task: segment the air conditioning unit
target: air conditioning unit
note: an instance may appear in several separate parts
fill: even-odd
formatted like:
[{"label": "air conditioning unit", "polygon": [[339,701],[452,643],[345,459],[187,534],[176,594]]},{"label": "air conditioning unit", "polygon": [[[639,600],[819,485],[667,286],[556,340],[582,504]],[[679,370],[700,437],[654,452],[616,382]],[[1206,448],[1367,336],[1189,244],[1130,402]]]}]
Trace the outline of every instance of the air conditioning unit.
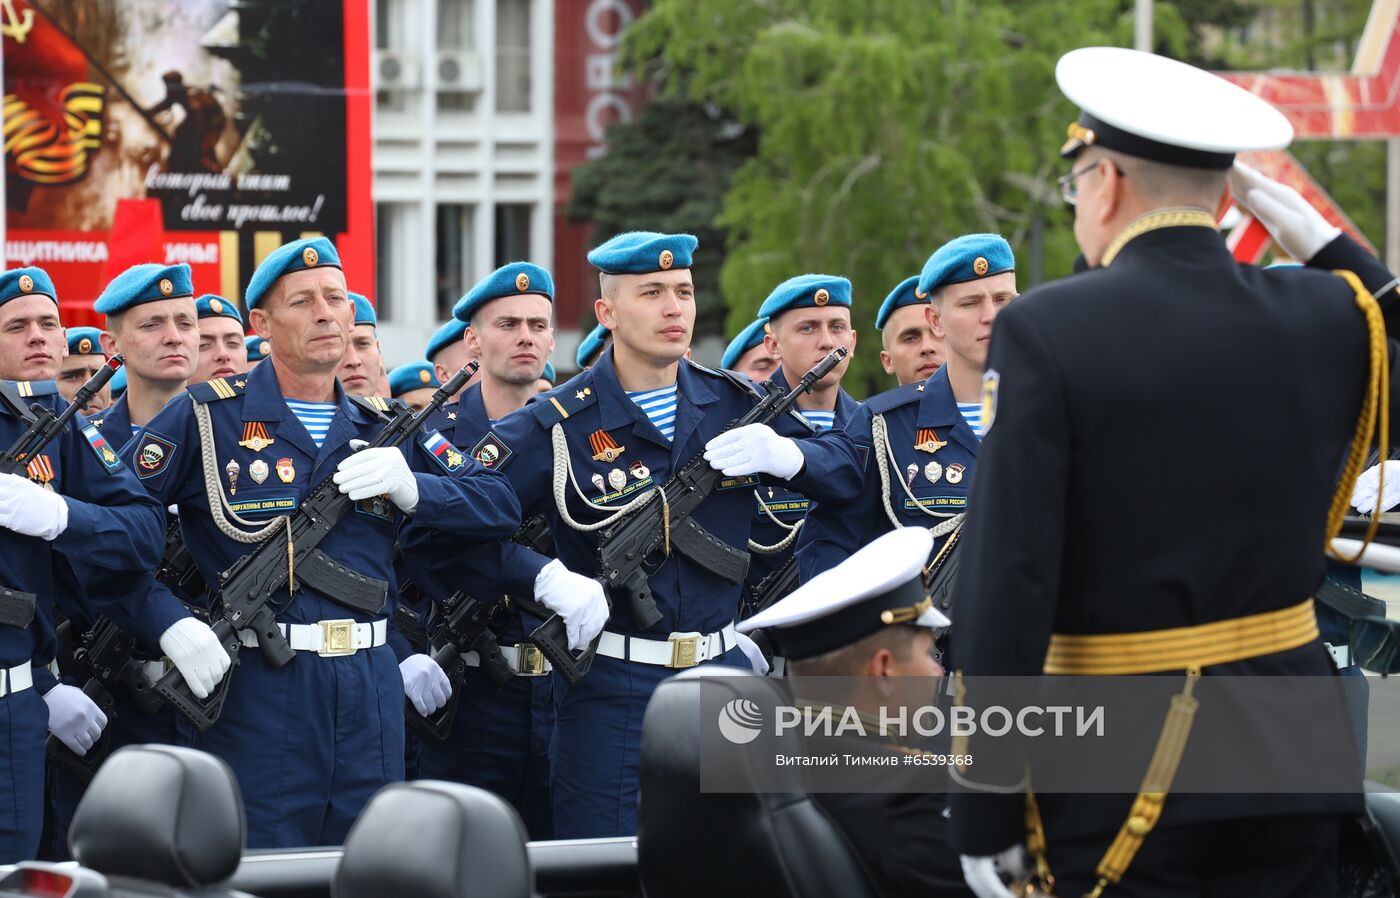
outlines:
[{"label": "air conditioning unit", "polygon": [[454,50],[452,51],[439,51],[436,59],[437,88],[439,92],[456,93],[476,93],[482,90],[482,67],[480,57],[474,51]]},{"label": "air conditioning unit", "polygon": [[411,55],[389,50],[376,50],[374,58],[374,89],[379,90],[403,90],[416,89],[421,86],[421,65],[419,59]]}]

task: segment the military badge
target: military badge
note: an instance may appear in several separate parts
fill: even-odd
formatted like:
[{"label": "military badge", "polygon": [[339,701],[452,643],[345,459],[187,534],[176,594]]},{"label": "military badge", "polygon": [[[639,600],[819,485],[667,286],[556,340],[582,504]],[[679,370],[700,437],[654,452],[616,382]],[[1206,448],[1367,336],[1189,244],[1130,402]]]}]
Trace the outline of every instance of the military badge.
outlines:
[{"label": "military badge", "polygon": [[963,478],[966,468],[961,464],[954,464],[948,466],[946,473],[948,483],[953,484],[960,483]]},{"label": "military badge", "polygon": [[930,428],[918,428],[914,448],[918,451],[933,453],[947,445],[947,441],[939,440],[934,429]]},{"label": "military badge", "polygon": [[34,282],[31,276],[26,274],[21,276],[18,280],[18,284],[22,292],[29,293],[34,290]]},{"label": "military badge", "polygon": [[252,421],[243,423],[243,439],[239,441],[239,446],[258,452],[274,444],[275,440],[269,437],[265,422]]},{"label": "military badge", "polygon": [[627,484],[627,478],[625,473],[619,468],[614,468],[609,473],[607,478],[610,485],[616,490],[621,490]]},{"label": "military badge", "polygon": [[217,315],[223,313],[223,305],[219,299],[214,298],[209,300],[209,307],[212,312]]},{"label": "military badge", "polygon": [[277,460],[276,469],[279,479],[284,483],[291,483],[295,479],[296,473],[293,461],[290,457],[284,457]]},{"label": "military badge", "polygon": [[[936,461],[930,461],[924,468],[924,474],[926,479],[931,483],[936,483],[943,476],[943,469],[940,463]],[[949,477],[951,482],[952,476],[952,466],[949,467]]]},{"label": "military badge", "polygon": [[630,471],[633,477],[640,481],[645,479],[650,476],[650,470],[644,463],[639,460],[633,462],[630,467]]},{"label": "military badge", "polygon": [[50,459],[46,454],[42,454],[28,462],[27,468],[29,479],[50,491],[54,491],[51,481],[55,478],[55,473]]},{"label": "military badge", "polygon": [[83,337],[79,341],[77,346],[78,354],[90,354],[92,351],[92,343],[91,339],[87,337]]},{"label": "military badge", "polygon": [[593,460],[603,462],[611,462],[620,457],[625,451],[625,446],[619,446],[605,430],[598,430],[589,436],[590,445],[594,452]]},{"label": "military badge", "polygon": [[517,291],[522,292],[526,291],[530,285],[530,281],[528,275],[522,271],[515,277],[515,284]]},{"label": "military badge", "polygon": [[906,485],[911,486],[913,481],[917,475],[919,468],[917,464],[912,463],[907,466],[905,473],[906,477]]},{"label": "military badge", "polygon": [[94,425],[89,423],[82,427],[82,432],[100,461],[109,473],[113,473],[121,469],[121,463],[116,453]]},{"label": "military badge", "polygon": [[606,495],[606,483],[603,475],[595,472],[592,476],[592,482],[601,495]]},{"label": "military badge", "polygon": [[993,423],[995,415],[997,402],[997,396],[999,385],[999,373],[993,369],[988,369],[983,377],[981,420],[984,434],[989,430]]},{"label": "military badge", "polygon": [[439,432],[434,431],[424,439],[423,446],[434,459],[446,470],[450,472],[455,471],[461,467],[464,462],[464,457]]},{"label": "military badge", "polygon": [[136,472],[139,479],[145,479],[161,473],[167,468],[176,449],[176,444],[147,432],[143,438],[136,454]]},{"label": "military badge", "polygon": [[498,468],[506,462],[513,453],[509,447],[492,432],[488,432],[471,450],[471,454],[479,463],[488,468]]},{"label": "military badge", "polygon": [[257,484],[261,484],[267,479],[269,472],[269,467],[266,461],[258,459],[250,463],[249,468],[249,477]]},{"label": "military badge", "polygon": [[241,467],[236,460],[230,459],[224,468],[229,481],[229,491],[231,496],[236,495],[237,482]]}]

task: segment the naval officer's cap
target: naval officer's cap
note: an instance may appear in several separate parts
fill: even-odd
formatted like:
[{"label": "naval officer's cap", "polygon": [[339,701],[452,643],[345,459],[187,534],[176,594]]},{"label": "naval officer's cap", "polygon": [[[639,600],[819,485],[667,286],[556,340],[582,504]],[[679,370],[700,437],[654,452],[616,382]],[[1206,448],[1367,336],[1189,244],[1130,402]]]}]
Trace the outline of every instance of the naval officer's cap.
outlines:
[{"label": "naval officer's cap", "polygon": [[325,236],[299,239],[283,245],[269,253],[256,268],[248,284],[245,295],[245,308],[253,310],[280,277],[298,271],[322,267],[341,268],[341,262],[333,243]]},{"label": "naval officer's cap", "polygon": [[1068,127],[1068,138],[1060,154],[1072,159],[1087,147],[1096,146],[1164,164],[1196,168],[1227,170],[1238,152],[1284,148],[1292,139],[1294,129],[1282,113],[1263,99],[1218,76],[1182,62],[1153,54],[1124,48],[1093,47],[1074,50],[1059,59],[1055,76],[1062,93],[1082,110],[1078,120]]},{"label": "naval officer's cap", "polygon": [[698,245],[698,238],[688,234],[666,234],[655,232],[634,231],[617,235],[588,253],[587,262],[607,274],[643,274],[674,269],[689,269],[692,265],[694,252]]},{"label": "naval officer's cap", "polygon": [[97,327],[73,327],[66,330],[66,336],[69,355],[104,355],[99,339],[101,332]]},{"label": "naval officer's cap", "polygon": [[746,633],[759,628],[776,629],[784,654],[793,661],[813,657],[847,646],[893,625],[934,628],[950,626],[949,620],[933,606],[923,584],[923,567],[932,551],[933,539],[926,527],[905,527],[888,532],[851,555],[846,561],[816,576],[767,609],[737,624],[738,631]]},{"label": "naval officer's cap", "polygon": [[6,271],[0,274],[0,305],[14,299],[30,295],[43,295],[57,304],[56,292],[53,282],[46,271],[37,267],[25,267]]},{"label": "naval officer's cap", "polygon": [[272,354],[272,346],[266,339],[256,334],[245,336],[246,357],[248,362],[258,362]]},{"label": "naval officer's cap", "polygon": [[437,389],[441,384],[435,374],[434,365],[425,361],[419,361],[398,366],[389,372],[388,379],[391,396],[396,398],[410,391],[425,388]]},{"label": "naval officer's cap", "polygon": [[453,307],[453,317],[465,323],[470,323],[471,319],[482,306],[495,299],[528,294],[540,295],[553,302],[554,296],[554,284],[550,273],[540,266],[527,262],[512,262],[498,268],[471,288]]},{"label": "naval officer's cap", "polygon": [[769,320],[767,317],[761,317],[745,327],[728,345],[723,354],[721,361],[721,368],[731,369],[745,353],[757,346],[763,342]]},{"label": "naval officer's cap", "polygon": [[138,305],[152,302],[193,296],[192,272],[189,264],[164,265],[156,263],[143,263],[128,268],[107,284],[94,304],[94,311],[106,315],[118,314]]},{"label": "naval officer's cap", "polygon": [[243,323],[240,313],[234,303],[223,297],[215,294],[205,294],[196,298],[196,314],[199,319],[218,317],[227,317],[241,324]]},{"label": "naval officer's cap", "polygon": [[978,280],[1015,270],[1014,254],[1008,242],[998,234],[969,234],[955,238],[937,249],[926,262],[916,284],[916,292],[928,297],[936,290],[949,285]]}]

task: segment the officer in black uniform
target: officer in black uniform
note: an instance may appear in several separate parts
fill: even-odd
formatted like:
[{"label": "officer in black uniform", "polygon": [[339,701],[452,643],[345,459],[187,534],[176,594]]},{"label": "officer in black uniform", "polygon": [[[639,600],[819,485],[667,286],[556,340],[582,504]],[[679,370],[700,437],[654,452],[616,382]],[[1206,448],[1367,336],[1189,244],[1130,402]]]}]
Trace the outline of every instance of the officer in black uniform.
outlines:
[{"label": "officer in black uniform", "polygon": [[[1068,53],[1056,68],[1060,87],[1083,111],[1062,153],[1073,162],[1062,183],[1089,270],[1029,291],[999,319],[984,383],[985,424],[976,501],[971,503],[959,583],[960,672],[975,706],[979,675],[1154,674],[1182,679],[1185,694],[1200,675],[1330,675],[1334,667],[1320,641],[1311,596],[1324,576],[1324,549],[1339,462],[1348,453],[1367,385],[1372,349],[1385,341],[1367,287],[1391,310],[1396,303],[1390,273],[1343,235],[1301,257],[1320,268],[1353,268],[1360,281],[1314,270],[1263,270],[1236,262],[1214,226],[1236,151],[1285,147],[1293,131],[1281,114],[1254,96],[1183,63],[1120,48],[1090,48]],[[1331,895],[1335,886],[1338,822],[1361,806],[1358,794],[1195,796],[1154,789],[1135,795],[1038,795],[1038,814],[1023,794],[1024,770],[976,764],[956,772],[973,790],[951,796],[952,832],[969,883],[982,898],[1009,895],[1000,874],[1017,870],[1026,832],[1043,832],[1049,850],[1035,852],[1042,888],[1048,868],[1058,895]],[[1174,636],[1148,653],[1143,634],[1171,629]]]}]

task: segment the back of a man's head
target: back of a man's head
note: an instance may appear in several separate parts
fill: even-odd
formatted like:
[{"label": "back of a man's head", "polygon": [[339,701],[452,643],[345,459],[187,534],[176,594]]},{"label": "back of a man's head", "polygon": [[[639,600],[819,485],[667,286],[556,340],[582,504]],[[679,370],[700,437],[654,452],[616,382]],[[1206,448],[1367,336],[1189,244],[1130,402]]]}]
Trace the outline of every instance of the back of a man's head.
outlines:
[{"label": "back of a man's head", "polygon": [[907,661],[913,649],[914,637],[917,631],[908,626],[889,626],[855,642],[822,654],[799,660],[789,660],[789,668],[794,675],[813,677],[844,677],[865,675],[871,659],[882,649],[887,649],[897,661]]}]

